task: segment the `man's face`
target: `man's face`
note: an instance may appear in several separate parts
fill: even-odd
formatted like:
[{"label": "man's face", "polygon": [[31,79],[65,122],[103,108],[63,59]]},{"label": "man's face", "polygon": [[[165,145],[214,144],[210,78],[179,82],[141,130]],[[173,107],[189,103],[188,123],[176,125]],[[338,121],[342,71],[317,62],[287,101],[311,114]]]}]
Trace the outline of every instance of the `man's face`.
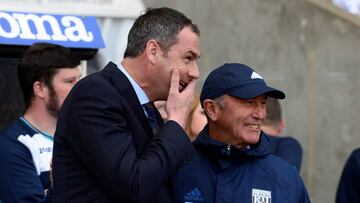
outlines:
[{"label": "man's face", "polygon": [[54,76],[52,80],[51,84],[48,88],[47,108],[48,112],[52,115],[57,116],[64,101],[64,100],[70,91],[71,89],[79,79],[80,77],[80,70],[77,66],[77,68],[65,68],[59,69],[59,70]]},{"label": "man's face", "polygon": [[190,81],[198,79],[200,75],[196,60],[200,57],[199,39],[198,35],[192,31],[190,27],[184,27],[177,36],[177,42],[171,46],[166,54],[163,52],[159,56],[158,62],[157,64],[153,82],[158,89],[159,99],[165,99],[167,98],[170,85],[170,79],[172,70],[176,68],[180,71],[179,91],[182,91],[187,85]]},{"label": "man's face", "polygon": [[263,95],[250,99],[241,99],[228,95],[224,95],[223,100],[221,106],[217,112],[216,126],[220,131],[219,136],[226,136],[222,138],[228,141],[232,144],[239,147],[245,147],[252,144],[256,144],[258,141],[260,136],[261,128],[262,123],[266,116],[266,104],[267,96]]}]

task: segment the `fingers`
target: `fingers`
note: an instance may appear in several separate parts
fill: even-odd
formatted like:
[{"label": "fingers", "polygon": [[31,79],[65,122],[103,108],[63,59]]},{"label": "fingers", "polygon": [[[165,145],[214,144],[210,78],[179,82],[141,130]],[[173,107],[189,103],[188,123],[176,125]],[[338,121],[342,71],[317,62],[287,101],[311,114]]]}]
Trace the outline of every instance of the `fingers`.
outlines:
[{"label": "fingers", "polygon": [[187,85],[182,91],[183,92],[179,93],[184,99],[185,97],[185,103],[188,103],[192,108],[192,102],[194,99],[195,92],[196,86],[196,80],[191,80]]},{"label": "fingers", "polygon": [[169,95],[176,93],[180,92],[179,91],[179,86],[180,74],[178,69],[174,69],[172,70],[171,79],[169,93]]},{"label": "fingers", "polygon": [[[196,85],[196,80],[191,80],[187,85],[182,92],[179,92],[180,80],[180,73],[178,69],[174,69],[172,70],[171,79],[169,93],[169,95],[177,94],[194,94]],[[188,95],[190,96],[192,95]]]},{"label": "fingers", "polygon": [[194,96],[196,85],[196,80],[192,80],[186,85],[188,86],[184,89],[186,89],[191,93],[189,94],[193,94],[193,96]]},{"label": "fingers", "polygon": [[168,120],[172,120],[177,122],[178,124],[184,128],[185,128],[186,123],[187,119],[192,107],[194,98],[195,91],[196,81],[195,79],[188,82],[188,84],[181,91],[181,93],[179,89],[180,87],[180,73],[178,69],[173,69],[171,76],[171,78],[169,94],[166,105],[166,109],[168,114]]}]

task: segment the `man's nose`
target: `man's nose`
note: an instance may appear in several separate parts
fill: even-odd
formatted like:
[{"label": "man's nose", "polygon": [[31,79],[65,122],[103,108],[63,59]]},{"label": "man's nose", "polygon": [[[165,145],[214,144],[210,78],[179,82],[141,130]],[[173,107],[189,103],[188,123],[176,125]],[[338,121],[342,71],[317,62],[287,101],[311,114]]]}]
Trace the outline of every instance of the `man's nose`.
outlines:
[{"label": "man's nose", "polygon": [[257,119],[264,120],[266,117],[266,107],[264,105],[260,104],[258,105],[257,106],[255,113],[254,111],[254,115]]},{"label": "man's nose", "polygon": [[189,72],[189,76],[195,79],[199,79],[200,75],[200,72],[198,66],[196,62],[194,62],[194,64],[192,68],[191,68]]}]

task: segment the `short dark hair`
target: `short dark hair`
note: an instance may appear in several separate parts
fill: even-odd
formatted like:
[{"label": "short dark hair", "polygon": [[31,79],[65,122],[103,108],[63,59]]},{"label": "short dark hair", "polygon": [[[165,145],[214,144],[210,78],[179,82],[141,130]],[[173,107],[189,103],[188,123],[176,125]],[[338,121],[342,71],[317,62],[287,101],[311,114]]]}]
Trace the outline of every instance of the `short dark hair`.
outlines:
[{"label": "short dark hair", "polygon": [[18,67],[18,76],[20,84],[21,89],[23,94],[26,108],[30,106],[34,95],[33,88],[33,84],[37,81],[43,82],[46,86],[52,87],[52,79],[59,69],[66,68],[76,68],[80,63],[80,59],[72,53],[69,49],[62,46],[48,43],[35,43],[27,49],[24,54],[20,59]]},{"label": "short dark hair", "polygon": [[201,35],[197,25],[193,24],[191,20],[179,11],[165,7],[161,8],[150,8],[135,21],[128,35],[128,40],[127,47],[124,53],[124,57],[136,57],[140,55],[144,50],[148,41],[152,39],[156,40],[166,55],[171,45],[176,44],[176,36],[184,27],[189,26],[193,29],[191,30],[198,35]]},{"label": "short dark hair", "polygon": [[267,115],[265,120],[264,121],[264,125],[275,126],[279,124],[282,119],[282,113],[280,103],[277,99],[270,97],[268,97],[266,105],[266,111]]}]

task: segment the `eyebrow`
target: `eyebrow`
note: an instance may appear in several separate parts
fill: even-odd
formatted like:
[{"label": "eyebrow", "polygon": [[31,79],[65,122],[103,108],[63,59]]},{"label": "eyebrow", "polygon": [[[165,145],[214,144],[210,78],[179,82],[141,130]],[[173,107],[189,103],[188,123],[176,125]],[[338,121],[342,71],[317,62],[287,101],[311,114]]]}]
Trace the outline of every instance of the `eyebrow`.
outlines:
[{"label": "eyebrow", "polygon": [[63,81],[66,80],[70,80],[77,79],[77,77],[75,76],[69,76],[71,77],[66,77],[62,79]]},{"label": "eyebrow", "polygon": [[197,59],[199,59],[201,56],[201,54],[198,55],[197,53],[191,50],[189,50],[189,53],[194,57]]}]

